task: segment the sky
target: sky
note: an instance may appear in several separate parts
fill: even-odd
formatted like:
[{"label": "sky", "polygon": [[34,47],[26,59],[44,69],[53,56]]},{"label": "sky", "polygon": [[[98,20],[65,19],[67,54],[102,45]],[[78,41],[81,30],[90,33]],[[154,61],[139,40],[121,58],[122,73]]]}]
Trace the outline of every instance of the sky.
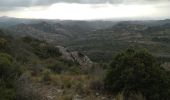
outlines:
[{"label": "sky", "polygon": [[72,20],[122,20],[127,20],[125,19],[132,20],[136,20],[141,19],[143,20],[148,19],[148,20],[152,19],[156,20],[157,19],[169,19],[170,17],[170,0],[0,0],[0,16],[5,16],[21,18],[45,19],[51,19]]}]

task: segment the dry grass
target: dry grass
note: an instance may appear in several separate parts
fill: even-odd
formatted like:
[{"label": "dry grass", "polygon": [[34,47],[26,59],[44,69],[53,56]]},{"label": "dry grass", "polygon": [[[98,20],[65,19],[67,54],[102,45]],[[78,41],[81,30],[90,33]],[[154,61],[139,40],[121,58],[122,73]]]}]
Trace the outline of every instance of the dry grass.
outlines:
[{"label": "dry grass", "polygon": [[[50,80],[47,82],[50,84],[42,84],[42,82],[38,80],[40,80],[40,76],[36,77],[32,77],[35,83],[35,80],[41,84],[39,91],[40,91],[39,93],[44,97],[51,95],[49,96],[54,96],[54,98],[50,100],[124,100],[124,97],[122,93],[121,93],[116,96],[105,94],[104,94],[97,89],[95,88],[101,87],[101,77],[96,75],[92,77],[92,76],[81,74],[77,75],[63,74],[55,74],[51,73],[49,76]],[[131,95],[129,100],[145,100],[145,99],[142,95],[138,94],[134,94],[132,95]]]},{"label": "dry grass", "polygon": [[58,74],[52,74],[51,76],[50,74],[51,84],[54,85],[59,86],[63,88],[73,88],[74,86],[79,84],[82,83],[86,84],[89,80],[89,77],[86,75],[69,75],[63,74],[65,75],[61,74],[62,75]]},{"label": "dry grass", "polygon": [[[144,96],[142,94],[138,93],[139,94],[131,94],[128,99],[129,100],[146,100]],[[114,100],[124,100],[125,98],[123,94],[124,93],[119,93],[118,95],[114,97]]]}]

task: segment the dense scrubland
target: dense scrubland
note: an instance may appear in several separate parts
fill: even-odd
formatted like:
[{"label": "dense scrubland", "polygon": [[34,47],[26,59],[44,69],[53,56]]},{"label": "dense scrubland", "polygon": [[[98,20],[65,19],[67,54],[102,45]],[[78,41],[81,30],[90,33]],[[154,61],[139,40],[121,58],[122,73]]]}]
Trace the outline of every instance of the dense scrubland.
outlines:
[{"label": "dense scrubland", "polygon": [[[149,26],[125,22],[117,24],[112,27],[104,29],[94,30],[90,32],[82,27],[78,31],[76,27],[73,31],[73,27],[56,24],[54,29],[53,24],[43,22],[43,23],[15,26],[11,26],[6,29],[0,29],[0,100],[170,100],[170,70],[169,49],[170,51],[169,42],[169,24],[164,23],[158,26],[150,25]],[[77,35],[80,31],[84,31],[84,33]],[[59,36],[63,38],[58,41]],[[57,38],[51,38],[55,35]],[[68,32],[72,32],[69,35]],[[77,28],[78,26],[82,24],[78,24]]]}]

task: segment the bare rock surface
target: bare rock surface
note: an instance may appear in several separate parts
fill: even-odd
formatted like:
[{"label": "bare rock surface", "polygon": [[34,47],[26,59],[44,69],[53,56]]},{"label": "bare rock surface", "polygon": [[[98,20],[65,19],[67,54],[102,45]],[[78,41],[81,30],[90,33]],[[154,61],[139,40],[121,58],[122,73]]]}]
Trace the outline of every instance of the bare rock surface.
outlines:
[{"label": "bare rock surface", "polygon": [[57,46],[57,47],[62,55],[62,58],[68,60],[75,62],[76,62],[81,66],[91,66],[93,63],[87,56],[81,53],[76,51],[72,52],[61,46]]}]

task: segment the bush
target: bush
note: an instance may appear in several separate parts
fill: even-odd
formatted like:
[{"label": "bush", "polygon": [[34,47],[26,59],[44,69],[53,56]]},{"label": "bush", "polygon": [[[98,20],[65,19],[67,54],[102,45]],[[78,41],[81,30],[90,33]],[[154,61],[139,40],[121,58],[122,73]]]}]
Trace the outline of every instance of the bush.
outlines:
[{"label": "bush", "polygon": [[45,59],[51,57],[58,57],[62,55],[59,50],[58,48],[53,45],[47,43],[47,42],[40,40],[30,37],[26,37],[22,38],[22,41],[27,44],[31,46],[32,48],[32,52],[33,52],[38,56]]},{"label": "bush", "polygon": [[170,74],[162,68],[158,62],[152,55],[145,51],[136,51],[132,49],[129,49],[122,53],[121,53],[116,56],[111,64],[110,68],[104,80],[105,86],[107,90],[116,95],[122,92],[127,99],[130,94],[140,93],[145,96],[147,100],[169,100],[170,98]]},{"label": "bush", "polygon": [[44,58],[54,57],[58,57],[62,55],[57,47],[55,47],[51,45],[44,43],[40,43],[42,44],[34,44],[33,48],[34,48],[33,52],[40,57],[46,59]]},{"label": "bush", "polygon": [[0,53],[0,100],[14,100],[15,96],[15,82],[18,75],[20,75],[20,71],[13,62],[12,57],[9,55],[4,53]]},{"label": "bush", "polygon": [[48,64],[47,68],[49,68],[52,72],[60,74],[61,72],[62,74],[62,70],[63,72],[66,68],[66,65],[63,65],[65,64],[59,61],[57,61],[54,63]]},{"label": "bush", "polygon": [[0,38],[0,50],[4,50],[6,48],[7,40],[1,37]]},{"label": "bush", "polygon": [[14,100],[15,96],[15,92],[14,88],[8,88],[7,89],[6,84],[2,84],[2,82],[0,82],[0,86],[1,84],[0,89],[0,100]]},{"label": "bush", "polygon": [[45,82],[49,82],[51,80],[50,75],[50,71],[49,70],[45,70],[43,73],[42,77],[42,81]]},{"label": "bush", "polygon": [[14,70],[12,64],[13,60],[12,62],[12,57],[9,55],[5,53],[0,53],[0,76],[1,80],[3,77],[5,79],[11,76],[13,75],[11,75],[13,70]]}]

